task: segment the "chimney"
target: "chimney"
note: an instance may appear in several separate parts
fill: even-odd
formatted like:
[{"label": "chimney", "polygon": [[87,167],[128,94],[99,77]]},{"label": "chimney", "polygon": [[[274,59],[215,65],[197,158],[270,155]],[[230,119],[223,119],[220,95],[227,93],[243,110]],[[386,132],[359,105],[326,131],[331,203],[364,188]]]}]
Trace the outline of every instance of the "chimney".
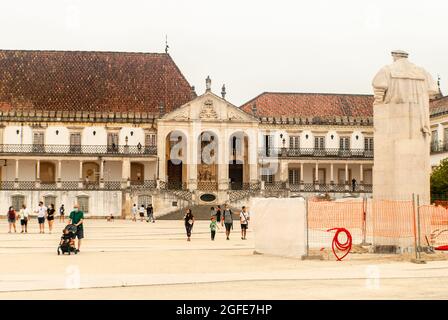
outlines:
[{"label": "chimney", "polygon": [[211,80],[209,76],[206,78],[206,92],[210,92],[211,90]]},{"label": "chimney", "polygon": [[256,102],[254,102],[252,106],[252,112],[254,116],[257,116],[257,109]]},{"label": "chimney", "polygon": [[165,106],[163,102],[160,102],[159,107],[159,112],[161,118],[165,113]]},{"label": "chimney", "polygon": [[191,86],[191,99],[197,98],[196,97],[197,95],[195,90],[195,86]]}]

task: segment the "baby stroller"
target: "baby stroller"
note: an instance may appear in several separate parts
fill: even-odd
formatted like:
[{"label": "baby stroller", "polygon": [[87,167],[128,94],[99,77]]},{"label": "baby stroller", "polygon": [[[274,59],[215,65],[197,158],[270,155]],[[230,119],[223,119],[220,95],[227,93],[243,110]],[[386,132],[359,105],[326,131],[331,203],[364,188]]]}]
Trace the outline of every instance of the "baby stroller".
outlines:
[{"label": "baby stroller", "polygon": [[77,227],[73,224],[68,224],[63,230],[63,235],[62,235],[60,243],[57,250],[58,254],[58,255],[66,253],[70,254],[73,253],[77,254],[79,252],[78,251],[75,246],[75,240],[77,229]]}]

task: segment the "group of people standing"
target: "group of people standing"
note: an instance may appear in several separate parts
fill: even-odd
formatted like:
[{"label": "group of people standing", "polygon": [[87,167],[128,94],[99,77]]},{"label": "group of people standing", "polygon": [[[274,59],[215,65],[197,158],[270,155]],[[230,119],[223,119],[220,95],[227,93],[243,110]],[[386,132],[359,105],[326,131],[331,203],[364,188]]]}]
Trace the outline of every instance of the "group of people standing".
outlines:
[{"label": "group of people standing", "polygon": [[[217,208],[211,207],[210,219],[211,221],[209,226],[211,234],[211,240],[214,241],[215,239],[216,233],[219,228],[219,223],[223,228],[225,226],[226,240],[230,240],[230,234],[233,229],[234,218],[234,214],[226,203],[223,210],[218,204]],[[240,212],[239,217],[241,229],[241,239],[246,241],[246,235],[249,223],[250,218],[250,214],[247,207],[243,206]],[[195,221],[194,216],[191,209],[187,208],[185,213],[184,220],[187,236],[187,241],[191,241],[191,237],[193,226]]]},{"label": "group of people standing", "polygon": [[152,204],[148,204],[147,208],[143,203],[139,208],[136,204],[133,204],[133,206],[131,210],[132,217],[132,221],[136,222],[137,220],[137,214],[139,215],[141,223],[142,222],[143,222],[145,217],[145,213],[147,214],[147,218],[146,221],[149,222],[155,223],[154,212],[154,208],[153,210]]},{"label": "group of people standing", "polygon": [[[9,227],[9,233],[13,232],[11,231],[17,232],[16,223],[19,219],[21,227],[21,233],[28,233],[28,224],[30,217],[30,211],[24,203],[18,213],[13,206],[9,207],[7,215]],[[53,229],[53,225],[55,218],[55,212],[56,212],[54,204],[50,204],[47,208],[41,200],[34,212],[37,216],[39,227],[39,233],[45,233],[45,219],[48,223],[49,233],[51,234]],[[59,220],[64,223],[65,209],[63,203],[59,210],[60,215]]]}]

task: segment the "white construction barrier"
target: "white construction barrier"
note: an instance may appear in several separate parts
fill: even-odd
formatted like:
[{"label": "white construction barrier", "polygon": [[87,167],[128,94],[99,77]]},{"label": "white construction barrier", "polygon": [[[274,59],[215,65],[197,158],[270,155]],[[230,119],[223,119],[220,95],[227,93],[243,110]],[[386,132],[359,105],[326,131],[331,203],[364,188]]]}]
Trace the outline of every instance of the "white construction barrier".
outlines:
[{"label": "white construction barrier", "polygon": [[250,211],[251,217],[250,227],[253,226],[255,250],[258,253],[290,257],[300,257],[305,254],[306,248],[306,233],[305,200],[302,198],[253,198],[251,201]]}]

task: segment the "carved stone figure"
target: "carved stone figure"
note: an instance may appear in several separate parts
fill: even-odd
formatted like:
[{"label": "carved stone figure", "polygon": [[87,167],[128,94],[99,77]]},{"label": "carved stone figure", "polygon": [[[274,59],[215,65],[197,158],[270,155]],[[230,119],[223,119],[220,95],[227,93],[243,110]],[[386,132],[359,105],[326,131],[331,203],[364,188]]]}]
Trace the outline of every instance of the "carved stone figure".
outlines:
[{"label": "carved stone figure", "polygon": [[394,62],[390,65],[383,67],[373,79],[374,103],[374,157],[373,180],[373,198],[408,200],[412,198],[412,194],[419,195],[421,203],[430,203],[429,191],[430,162],[429,155],[430,134],[429,117],[429,99],[438,92],[437,84],[433,80],[429,73],[422,68],[415,65],[408,60],[408,53],[398,50],[392,52]]}]

